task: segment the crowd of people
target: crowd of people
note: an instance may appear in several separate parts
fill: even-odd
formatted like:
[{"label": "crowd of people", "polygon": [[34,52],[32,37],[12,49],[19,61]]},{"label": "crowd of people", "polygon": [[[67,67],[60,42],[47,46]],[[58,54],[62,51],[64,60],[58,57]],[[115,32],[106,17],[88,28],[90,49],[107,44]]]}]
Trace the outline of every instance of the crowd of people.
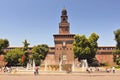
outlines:
[{"label": "crowd of people", "polygon": [[111,72],[115,73],[115,67],[110,67],[112,68],[106,68],[106,72],[110,73]]},{"label": "crowd of people", "polygon": [[0,70],[0,72],[9,73],[11,73],[12,72],[12,68],[10,67],[1,67]]},{"label": "crowd of people", "polygon": [[[96,71],[103,71],[105,70],[101,70],[97,67],[88,67],[87,69],[86,67],[86,71],[89,73]],[[112,68],[106,68],[105,72],[106,71],[108,73],[112,72],[115,73],[115,67],[110,67]]]},{"label": "crowd of people", "polygon": [[[110,68],[106,67],[108,68],[102,68],[101,70],[101,67],[88,67],[87,69],[86,67],[86,72],[90,73],[98,71],[96,72],[104,72],[111,73],[109,72],[115,73],[116,72],[115,67],[108,67]],[[1,67],[0,70],[0,72],[9,73],[11,73],[15,71],[17,69],[15,68],[16,69],[9,67]],[[35,76],[39,74],[39,67],[37,65],[34,69],[34,74]],[[72,71],[69,69],[68,68],[67,73],[70,73]]]}]

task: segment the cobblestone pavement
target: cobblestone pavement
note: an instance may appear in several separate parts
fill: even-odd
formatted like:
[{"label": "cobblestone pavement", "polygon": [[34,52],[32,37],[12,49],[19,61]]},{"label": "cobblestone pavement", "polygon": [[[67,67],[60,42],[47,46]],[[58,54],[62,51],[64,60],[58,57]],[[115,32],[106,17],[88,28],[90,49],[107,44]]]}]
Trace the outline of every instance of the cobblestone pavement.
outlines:
[{"label": "cobblestone pavement", "polygon": [[106,72],[100,73],[89,73],[91,74],[84,72],[85,73],[80,73],[76,72],[78,73],[68,73],[70,74],[66,73],[40,73],[40,74],[36,76],[33,74],[0,74],[0,80],[120,80],[120,72],[112,73],[104,73]]}]

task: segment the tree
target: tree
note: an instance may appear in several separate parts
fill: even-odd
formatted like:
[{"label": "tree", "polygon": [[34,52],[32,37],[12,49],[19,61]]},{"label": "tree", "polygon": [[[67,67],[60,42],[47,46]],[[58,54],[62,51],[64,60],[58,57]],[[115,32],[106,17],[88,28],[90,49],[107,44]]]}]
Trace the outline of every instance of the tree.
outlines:
[{"label": "tree", "polygon": [[95,57],[98,46],[97,41],[99,37],[97,34],[93,33],[92,33],[90,37],[87,39],[85,35],[80,35],[78,34],[74,36],[73,49],[75,57],[76,59],[77,57],[80,62],[82,59],[87,59],[87,60],[90,65]]},{"label": "tree", "polygon": [[33,55],[32,53],[32,59],[34,59],[37,66],[40,65],[42,59],[43,60],[44,60],[49,50],[49,49],[48,45],[44,44],[40,45],[38,45],[33,47],[32,51]]},{"label": "tree", "polygon": [[6,63],[7,61],[7,66],[15,66],[22,65],[22,59],[23,51],[21,49],[17,48],[10,50],[6,53],[5,58]]},{"label": "tree", "polygon": [[27,66],[27,64],[29,61],[29,53],[28,48],[29,50],[28,46],[31,44],[26,41],[28,40],[26,40],[22,43],[24,44],[23,49],[24,55],[23,53],[22,58],[23,66]]},{"label": "tree", "polygon": [[4,53],[4,49],[8,47],[9,45],[9,41],[6,39],[0,39],[0,54],[3,54]]},{"label": "tree", "polygon": [[118,30],[114,31],[115,38],[116,44],[117,42],[115,50],[113,51],[114,61],[117,65],[120,65],[120,29],[116,29]]},{"label": "tree", "polygon": [[23,51],[27,51],[28,50],[28,46],[31,44],[26,41],[28,40],[26,40],[22,43],[24,44]]},{"label": "tree", "polygon": [[89,56],[87,57],[91,59],[87,59],[90,61],[93,57],[94,59],[98,48],[98,43],[97,42],[99,38],[100,37],[96,34],[94,33],[92,33],[88,40],[90,45],[90,50],[91,52]]}]

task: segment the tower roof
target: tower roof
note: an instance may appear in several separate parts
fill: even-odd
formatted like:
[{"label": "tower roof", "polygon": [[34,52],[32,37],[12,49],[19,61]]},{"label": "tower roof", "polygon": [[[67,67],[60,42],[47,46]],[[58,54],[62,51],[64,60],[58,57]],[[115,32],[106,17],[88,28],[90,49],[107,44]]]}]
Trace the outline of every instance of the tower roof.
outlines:
[{"label": "tower roof", "polygon": [[67,11],[64,7],[62,10],[62,15],[67,15]]}]

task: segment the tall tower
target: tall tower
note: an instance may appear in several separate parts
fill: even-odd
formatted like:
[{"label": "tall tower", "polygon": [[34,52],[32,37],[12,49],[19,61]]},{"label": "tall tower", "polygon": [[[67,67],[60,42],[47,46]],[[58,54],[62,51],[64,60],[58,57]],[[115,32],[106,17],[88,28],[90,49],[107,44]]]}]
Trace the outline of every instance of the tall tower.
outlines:
[{"label": "tall tower", "polygon": [[55,50],[55,62],[58,63],[60,62],[61,58],[65,61],[66,64],[72,64],[72,63],[74,59],[73,46],[72,48],[73,44],[72,46],[74,38],[74,34],[70,34],[70,25],[68,21],[67,10],[65,9],[63,9],[61,13],[62,13],[61,18],[61,22],[59,24],[59,34],[55,34],[52,36],[54,36]]},{"label": "tall tower", "polygon": [[69,27],[70,28],[69,26],[67,13],[66,9],[63,9],[62,11],[61,22],[59,24],[59,34],[69,34],[70,33],[69,29],[70,31]]}]

